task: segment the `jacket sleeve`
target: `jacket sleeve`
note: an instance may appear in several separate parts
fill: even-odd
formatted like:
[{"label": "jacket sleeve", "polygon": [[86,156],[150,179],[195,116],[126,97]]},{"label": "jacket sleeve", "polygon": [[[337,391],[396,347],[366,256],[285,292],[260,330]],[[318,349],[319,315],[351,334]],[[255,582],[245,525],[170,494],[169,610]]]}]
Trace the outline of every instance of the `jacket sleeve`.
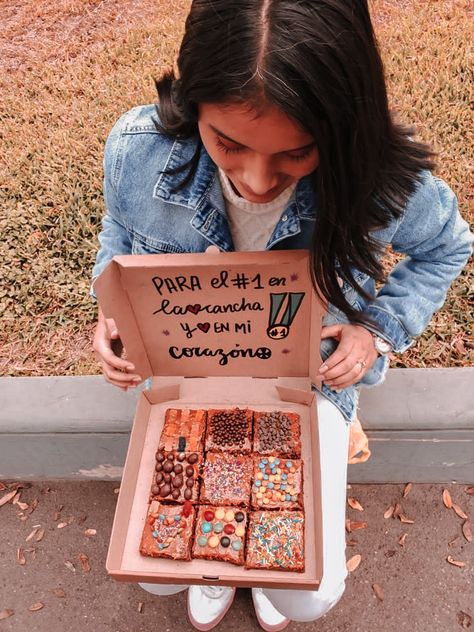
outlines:
[{"label": "jacket sleeve", "polygon": [[402,352],[414,343],[413,339],[421,334],[428,324],[434,312],[443,305],[449,287],[464,267],[472,250],[473,236],[459,212],[456,197],[450,188],[441,180],[427,172],[410,200],[391,240],[393,249],[407,256],[393,268],[385,284],[364,311],[374,325],[367,327],[391,343],[395,352]]}]

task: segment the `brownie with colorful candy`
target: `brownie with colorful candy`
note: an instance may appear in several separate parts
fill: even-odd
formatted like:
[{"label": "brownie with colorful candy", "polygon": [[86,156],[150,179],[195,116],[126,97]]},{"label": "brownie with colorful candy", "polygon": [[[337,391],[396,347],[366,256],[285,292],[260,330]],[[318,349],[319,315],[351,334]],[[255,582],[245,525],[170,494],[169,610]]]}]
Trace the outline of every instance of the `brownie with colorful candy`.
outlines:
[{"label": "brownie with colorful candy", "polygon": [[242,454],[250,454],[252,447],[252,433],[253,411],[249,409],[235,408],[222,410],[212,409],[208,410],[207,434],[205,447],[206,451],[219,452],[228,452]]},{"label": "brownie with colorful candy", "polygon": [[304,516],[302,511],[258,511],[250,513],[247,535],[246,556],[245,567],[249,569],[261,569],[304,572],[305,565],[304,558]]},{"label": "brownie with colorful candy", "polygon": [[244,565],[244,551],[247,517],[247,512],[233,507],[215,507],[206,505],[199,508],[196,523],[196,528],[192,553],[193,558],[230,562],[239,565]]},{"label": "brownie with colorful candy", "polygon": [[213,453],[207,453],[203,469],[200,497],[200,503],[221,506],[227,505],[242,506],[248,506],[250,498],[251,480],[253,466],[252,457],[245,455],[238,455],[223,453]]},{"label": "brownie with colorful candy", "polygon": [[252,488],[251,505],[253,509],[303,509],[303,461],[296,459],[291,459],[281,456],[259,456],[254,459],[254,467]]},{"label": "brownie with colorful candy", "polygon": [[180,452],[203,452],[207,414],[207,410],[177,409],[167,409],[165,413],[165,419],[159,443],[159,449],[169,451],[176,450]]},{"label": "brownie with colorful candy", "polygon": [[170,451],[170,452],[160,449],[156,452],[155,459],[155,470],[151,490],[151,495],[152,499],[163,501],[182,502],[188,500],[192,502],[196,502],[198,498],[199,477],[200,471],[201,458],[198,453],[194,452],[190,454],[182,452]]},{"label": "brownie with colorful candy", "polygon": [[253,446],[256,453],[264,455],[271,455],[277,453],[285,456],[297,458],[301,457],[301,440],[300,417],[297,413],[277,411],[269,412],[254,412],[254,437]]},{"label": "brownie with colorful candy", "polygon": [[193,506],[188,500],[182,505],[165,505],[157,501],[151,501],[142,536],[140,547],[140,553],[144,556],[170,558],[176,560],[190,560],[195,511]]}]

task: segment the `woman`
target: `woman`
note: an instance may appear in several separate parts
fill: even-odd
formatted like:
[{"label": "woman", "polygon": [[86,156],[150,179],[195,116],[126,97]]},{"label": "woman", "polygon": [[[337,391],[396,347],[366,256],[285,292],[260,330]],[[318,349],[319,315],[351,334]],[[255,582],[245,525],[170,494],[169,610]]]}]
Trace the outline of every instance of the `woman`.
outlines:
[{"label": "woman", "polygon": [[[258,619],[264,630],[282,630],[291,620],[310,621],[325,614],[342,596],[346,574],[344,526],[348,424],[356,414],[358,387],[380,383],[388,365],[388,354],[404,352],[422,332],[469,256],[472,240],[466,223],[461,219],[453,193],[445,183],[431,175],[432,152],[410,137],[410,130],[391,120],[382,68],[365,0],[194,0],[177,60],[178,76],[169,71],[156,83],[160,105],[134,108],[116,123],[106,143],[104,188],[107,210],[100,239],[101,246],[93,273],[94,279],[115,254],[200,251],[214,244],[224,251],[307,248],[311,252],[314,285],[329,304],[321,344],[323,386],[318,402],[322,480],[324,573],[320,591],[251,590]],[[234,589],[192,586],[187,593],[190,622],[199,630],[209,630],[222,619],[234,597]],[[119,333],[99,315],[94,345],[107,381],[125,389],[142,381],[130,363],[114,355],[111,342]],[[384,279],[380,257],[388,245],[407,256]],[[155,594],[171,594],[187,587],[142,585]],[[375,280],[384,284],[376,294]]]}]

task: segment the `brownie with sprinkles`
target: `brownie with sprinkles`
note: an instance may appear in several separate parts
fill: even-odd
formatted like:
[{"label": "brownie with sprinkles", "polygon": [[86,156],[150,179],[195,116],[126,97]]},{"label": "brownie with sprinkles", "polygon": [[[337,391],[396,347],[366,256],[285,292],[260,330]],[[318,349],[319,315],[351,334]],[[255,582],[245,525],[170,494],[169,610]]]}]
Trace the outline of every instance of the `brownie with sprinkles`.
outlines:
[{"label": "brownie with sprinkles", "polygon": [[255,509],[303,509],[303,464],[301,460],[280,456],[259,456],[254,459],[254,467],[252,487],[251,506]]},{"label": "brownie with sprinkles", "polygon": [[229,452],[241,454],[250,454],[252,447],[252,433],[253,411],[249,409],[235,408],[231,409],[210,409],[208,413],[207,434],[205,447],[206,451],[221,452]]},{"label": "brownie with sprinkles", "polygon": [[200,497],[200,503],[221,506],[227,505],[240,506],[248,506],[250,499],[251,479],[253,466],[252,457],[245,455],[238,455],[223,453],[207,453],[203,469]]},{"label": "brownie with sprinkles", "polygon": [[188,500],[182,505],[165,505],[157,501],[151,501],[142,536],[140,547],[140,553],[144,556],[160,558],[168,558],[187,561],[191,559],[191,553],[192,537],[195,518],[195,509]]},{"label": "brownie with sprinkles", "polygon": [[303,572],[305,567],[304,556],[304,513],[299,511],[259,511],[250,513],[249,522],[247,533],[246,560],[245,567],[249,569],[260,569]]},{"label": "brownie with sprinkles", "polygon": [[207,411],[203,410],[179,409],[167,409],[165,413],[165,419],[159,443],[159,449],[168,451],[177,450],[181,452],[202,452],[204,447],[205,431],[206,427]]},{"label": "brownie with sprinkles", "polygon": [[228,506],[216,507],[206,505],[199,508],[196,523],[196,528],[192,553],[193,558],[230,562],[239,565],[244,565],[244,551],[247,517],[247,513],[237,508]]},{"label": "brownie with sprinkles", "polygon": [[155,453],[155,469],[151,489],[151,498],[157,500],[168,502],[176,502],[181,503],[187,500],[192,502],[196,502],[198,498],[198,493],[201,458],[198,453],[194,452],[190,454],[182,452],[168,451],[160,449]]},{"label": "brownie with sprinkles", "polygon": [[254,412],[254,451],[259,454],[265,455],[280,454],[291,457],[298,458],[301,456],[301,443],[300,416],[295,413],[276,411],[270,412]]}]

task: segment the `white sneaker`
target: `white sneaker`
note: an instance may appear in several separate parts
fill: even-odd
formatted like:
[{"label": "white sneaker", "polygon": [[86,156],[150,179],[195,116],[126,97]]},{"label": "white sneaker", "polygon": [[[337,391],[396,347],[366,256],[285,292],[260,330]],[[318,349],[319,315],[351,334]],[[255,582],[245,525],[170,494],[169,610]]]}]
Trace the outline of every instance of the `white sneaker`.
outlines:
[{"label": "white sneaker", "polygon": [[289,626],[290,620],[281,615],[266,596],[261,588],[252,588],[252,597],[258,622],[263,629],[267,632],[279,632]]},{"label": "white sneaker", "polygon": [[188,590],[188,616],[191,623],[196,629],[205,632],[215,627],[223,618],[232,604],[235,594],[236,589],[232,587],[199,585],[197,586],[191,585]]}]

